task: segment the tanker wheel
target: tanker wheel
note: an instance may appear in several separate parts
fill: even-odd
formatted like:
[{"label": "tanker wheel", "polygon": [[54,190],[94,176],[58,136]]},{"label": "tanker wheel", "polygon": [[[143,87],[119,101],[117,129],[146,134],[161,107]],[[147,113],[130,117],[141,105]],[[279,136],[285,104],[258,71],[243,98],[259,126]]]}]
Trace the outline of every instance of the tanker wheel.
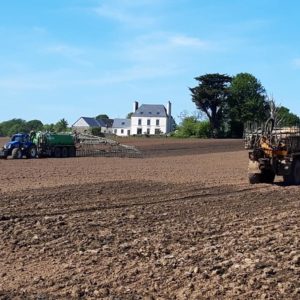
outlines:
[{"label": "tanker wheel", "polygon": [[300,160],[295,160],[292,165],[290,174],[286,175],[283,176],[284,182],[285,184],[290,185],[294,185],[292,184],[299,185],[300,183]]},{"label": "tanker wheel", "polygon": [[275,177],[275,173],[273,171],[269,170],[267,171],[263,171],[261,174],[261,182],[263,183],[267,183],[272,184],[274,181]]},{"label": "tanker wheel", "polygon": [[54,150],[54,157],[56,158],[60,158],[61,156],[61,149],[58,147],[57,146]]},{"label": "tanker wheel", "polygon": [[295,185],[299,185],[300,183],[300,160],[297,159],[295,162],[292,172],[293,172],[293,181]]},{"label": "tanker wheel", "polygon": [[69,157],[75,157],[76,155],[76,151],[75,147],[70,147],[69,150]]},{"label": "tanker wheel", "polygon": [[249,183],[252,184],[257,184],[262,182],[262,177],[261,175],[263,174],[259,173],[251,173],[247,176],[249,176]]},{"label": "tanker wheel", "polygon": [[22,152],[20,148],[14,148],[12,151],[12,158],[15,159],[21,159],[22,157]]},{"label": "tanker wheel", "polygon": [[65,147],[63,147],[61,152],[61,156],[64,158],[68,157],[68,149]]},{"label": "tanker wheel", "polygon": [[37,150],[35,146],[31,146],[28,150],[26,157],[29,158],[36,158],[37,154]]}]

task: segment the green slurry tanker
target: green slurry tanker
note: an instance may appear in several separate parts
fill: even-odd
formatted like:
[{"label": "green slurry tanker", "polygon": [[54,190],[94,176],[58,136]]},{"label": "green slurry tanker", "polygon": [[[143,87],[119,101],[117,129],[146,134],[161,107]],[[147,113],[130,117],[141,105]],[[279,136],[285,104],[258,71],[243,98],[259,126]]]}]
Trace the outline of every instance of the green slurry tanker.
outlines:
[{"label": "green slurry tanker", "polygon": [[44,157],[76,157],[75,139],[73,135],[66,133],[35,132],[31,132],[30,134],[22,133],[18,133],[12,136],[10,141],[6,143],[2,149],[0,149],[0,157],[5,159],[10,156],[14,159],[19,159],[25,157],[29,158]]},{"label": "green slurry tanker", "polygon": [[32,143],[36,145],[37,149],[37,157],[55,157],[57,158],[62,157],[76,157],[76,152],[74,136],[70,134],[66,133],[61,133],[39,132],[35,133],[31,133],[31,139]]}]

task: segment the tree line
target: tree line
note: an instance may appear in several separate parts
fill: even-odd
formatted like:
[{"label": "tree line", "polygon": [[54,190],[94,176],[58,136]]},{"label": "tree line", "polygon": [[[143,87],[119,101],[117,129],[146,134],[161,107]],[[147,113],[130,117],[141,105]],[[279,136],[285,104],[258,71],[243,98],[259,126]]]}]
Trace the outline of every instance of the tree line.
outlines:
[{"label": "tree line", "polygon": [[65,132],[71,129],[68,128],[68,123],[64,118],[55,123],[48,124],[44,124],[39,120],[34,120],[26,121],[22,119],[18,119],[17,118],[6,121],[0,123],[0,136],[10,136],[14,134],[19,132],[28,133],[33,130],[38,131],[62,132]]},{"label": "tree line", "polygon": [[[239,138],[243,136],[244,124],[248,121],[260,123],[265,122],[270,115],[269,99],[263,86],[259,80],[249,73],[240,73],[233,77],[223,74],[216,73],[199,76],[194,79],[198,81],[198,85],[190,89],[192,100],[206,118],[206,121],[200,121],[196,116],[186,116],[182,121],[175,134],[182,137],[192,136],[201,137],[230,137]],[[298,116],[290,112],[288,108],[282,106],[277,109],[277,119],[280,120],[280,126],[292,126],[300,124],[300,120]]]}]

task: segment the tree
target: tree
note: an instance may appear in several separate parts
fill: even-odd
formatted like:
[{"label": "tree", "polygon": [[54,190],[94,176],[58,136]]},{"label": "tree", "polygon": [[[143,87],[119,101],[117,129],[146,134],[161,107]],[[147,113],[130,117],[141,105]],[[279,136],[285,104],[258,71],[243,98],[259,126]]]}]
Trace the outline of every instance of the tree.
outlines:
[{"label": "tree", "polygon": [[208,121],[201,121],[195,116],[188,116],[187,114],[187,116],[183,118],[180,124],[176,130],[174,134],[175,137],[179,137],[183,138],[192,137],[205,138],[209,137],[211,133],[210,130],[211,129],[210,124]]},{"label": "tree", "polygon": [[54,125],[54,127],[56,132],[62,132],[67,131],[68,127],[68,123],[64,118],[60,120]]},{"label": "tree", "polygon": [[295,126],[300,124],[300,118],[296,115],[292,113],[291,113],[289,109],[283,106],[280,106],[277,110],[277,118],[280,122],[279,126]]},{"label": "tree", "polygon": [[1,134],[6,136],[10,136],[16,133],[20,132],[24,132],[24,133],[28,132],[27,129],[26,125],[26,121],[22,119],[10,119],[12,120],[5,121],[0,124],[1,126]]},{"label": "tree", "polygon": [[243,133],[243,124],[248,121],[252,121],[261,122],[265,120],[267,116],[268,110],[268,105],[266,99],[266,95],[265,90],[261,83],[252,75],[248,73],[240,73],[233,77],[229,90],[230,92],[230,96],[228,99],[228,105],[226,109],[230,131],[231,136],[238,137],[242,137]]},{"label": "tree", "polygon": [[96,116],[95,119],[100,120],[109,119],[109,116],[105,114],[100,114]]},{"label": "tree", "polygon": [[224,118],[224,110],[226,106],[227,100],[230,94],[229,89],[229,85],[232,79],[231,77],[223,74],[215,73],[213,74],[208,74],[200,76],[195,78],[199,82],[198,86],[193,88],[189,88],[191,92],[192,96],[192,100],[196,105],[197,108],[204,112],[208,119],[210,123],[212,129],[212,133],[213,137],[219,136],[221,128]]},{"label": "tree", "polygon": [[30,132],[32,130],[39,131],[43,129],[43,123],[39,120],[31,120],[26,123],[27,131]]},{"label": "tree", "polygon": [[55,132],[55,126],[52,122],[51,124],[44,124],[43,129],[44,131],[51,132]]},{"label": "tree", "polygon": [[133,114],[133,112],[131,112],[127,114],[126,119],[131,119],[131,117]]}]

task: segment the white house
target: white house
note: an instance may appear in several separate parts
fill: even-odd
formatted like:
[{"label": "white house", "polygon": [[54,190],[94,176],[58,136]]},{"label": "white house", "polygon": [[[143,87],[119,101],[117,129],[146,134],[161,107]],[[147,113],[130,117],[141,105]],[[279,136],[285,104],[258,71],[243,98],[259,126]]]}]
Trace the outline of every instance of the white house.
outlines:
[{"label": "white house", "polygon": [[120,136],[129,136],[131,133],[131,120],[129,119],[114,119],[112,127],[112,131],[115,135]]},{"label": "white house", "polygon": [[133,113],[131,117],[131,135],[147,134],[151,135],[166,134],[172,131],[175,123],[171,115],[171,104],[169,101],[166,108],[164,105],[154,105],[144,104],[139,107],[137,100],[133,104]]}]

